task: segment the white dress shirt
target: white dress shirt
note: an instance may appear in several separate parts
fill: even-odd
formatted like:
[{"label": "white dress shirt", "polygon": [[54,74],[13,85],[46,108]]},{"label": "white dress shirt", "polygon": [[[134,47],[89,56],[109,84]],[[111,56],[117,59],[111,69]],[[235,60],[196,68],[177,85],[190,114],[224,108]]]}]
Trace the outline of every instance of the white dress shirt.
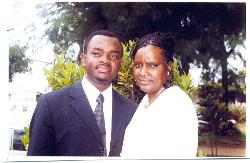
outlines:
[{"label": "white dress shirt", "polygon": [[99,91],[94,85],[87,80],[86,76],[84,76],[82,80],[82,86],[85,93],[87,97],[93,112],[94,113],[97,104],[96,100],[100,93],[104,96],[103,110],[104,114],[105,123],[106,135],[106,144],[107,154],[109,154],[110,148],[111,135],[112,123],[112,85],[110,85],[107,89],[102,92]]},{"label": "white dress shirt", "polygon": [[197,150],[198,144],[198,121],[194,106],[190,98],[177,86],[173,86],[163,91],[153,103],[146,108],[143,108],[148,101],[148,97],[149,96],[145,95],[127,128],[125,134],[121,156],[131,158],[164,158],[162,159],[171,158],[195,158]]}]

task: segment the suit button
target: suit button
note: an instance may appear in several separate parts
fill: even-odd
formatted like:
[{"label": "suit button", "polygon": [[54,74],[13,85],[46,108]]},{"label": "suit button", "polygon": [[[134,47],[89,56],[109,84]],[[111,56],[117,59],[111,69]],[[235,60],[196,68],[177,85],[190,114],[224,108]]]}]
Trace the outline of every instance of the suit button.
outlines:
[{"label": "suit button", "polygon": [[99,150],[101,154],[102,153],[104,152],[104,151],[102,147],[101,146]]}]

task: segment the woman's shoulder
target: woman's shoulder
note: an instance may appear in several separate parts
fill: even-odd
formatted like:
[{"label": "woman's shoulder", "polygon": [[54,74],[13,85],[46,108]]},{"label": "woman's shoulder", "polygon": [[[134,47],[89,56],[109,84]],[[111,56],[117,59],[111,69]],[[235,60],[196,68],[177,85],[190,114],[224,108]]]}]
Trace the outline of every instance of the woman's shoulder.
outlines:
[{"label": "woman's shoulder", "polygon": [[178,86],[172,86],[168,88],[164,91],[163,96],[163,98],[167,99],[171,99],[167,101],[169,101],[181,103],[185,101],[186,102],[192,102],[191,98]]},{"label": "woman's shoulder", "polygon": [[182,95],[186,95],[186,94],[179,86],[175,85],[176,86],[172,86],[168,88],[164,91],[164,94],[175,95],[175,94]]}]

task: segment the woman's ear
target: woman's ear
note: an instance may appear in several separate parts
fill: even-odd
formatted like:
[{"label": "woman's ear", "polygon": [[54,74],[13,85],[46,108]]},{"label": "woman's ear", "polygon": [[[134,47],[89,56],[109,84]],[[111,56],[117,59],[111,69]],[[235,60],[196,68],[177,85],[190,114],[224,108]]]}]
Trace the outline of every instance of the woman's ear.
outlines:
[{"label": "woman's ear", "polygon": [[86,57],[87,57],[85,53],[81,53],[80,56],[81,65],[84,66],[86,66]]},{"label": "woman's ear", "polygon": [[166,64],[167,70],[169,72],[171,72],[173,67],[173,62],[171,61]]}]

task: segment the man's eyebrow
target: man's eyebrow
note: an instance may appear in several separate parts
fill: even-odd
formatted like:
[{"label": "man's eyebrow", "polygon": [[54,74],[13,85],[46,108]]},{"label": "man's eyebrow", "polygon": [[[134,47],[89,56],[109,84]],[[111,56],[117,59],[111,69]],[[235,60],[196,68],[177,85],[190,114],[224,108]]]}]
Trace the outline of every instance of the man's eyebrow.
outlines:
[{"label": "man's eyebrow", "polygon": [[104,50],[100,48],[94,47],[93,50],[104,51]]},{"label": "man's eyebrow", "polygon": [[[103,53],[104,49],[96,47],[93,47],[93,50],[102,51]],[[120,51],[118,50],[111,50],[108,52],[115,53],[119,53],[120,55]]]},{"label": "man's eyebrow", "polygon": [[120,51],[116,50],[110,50],[110,52],[115,53],[120,53]]}]

